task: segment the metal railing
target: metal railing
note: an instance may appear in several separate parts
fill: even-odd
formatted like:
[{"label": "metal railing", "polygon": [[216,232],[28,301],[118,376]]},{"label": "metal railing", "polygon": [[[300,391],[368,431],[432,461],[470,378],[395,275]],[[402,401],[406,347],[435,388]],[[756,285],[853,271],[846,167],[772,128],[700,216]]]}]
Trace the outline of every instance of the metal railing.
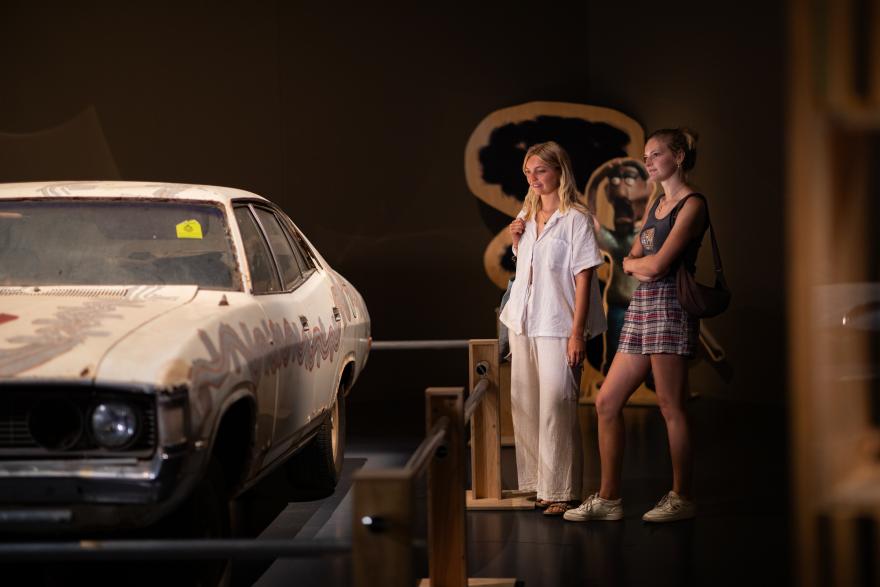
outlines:
[{"label": "metal railing", "polygon": [[351,543],[334,540],[310,540],[306,541],[241,539],[188,539],[184,540],[169,539],[165,540],[119,540],[64,542],[0,543],[0,561],[26,562],[31,561],[96,561],[119,560],[135,561],[152,560],[198,560],[221,559],[267,560],[282,558],[334,556],[351,553]]},{"label": "metal railing", "polygon": [[456,349],[467,349],[469,346],[469,341],[464,339],[460,340],[418,340],[396,341],[373,341],[371,344],[371,350],[433,350]]}]

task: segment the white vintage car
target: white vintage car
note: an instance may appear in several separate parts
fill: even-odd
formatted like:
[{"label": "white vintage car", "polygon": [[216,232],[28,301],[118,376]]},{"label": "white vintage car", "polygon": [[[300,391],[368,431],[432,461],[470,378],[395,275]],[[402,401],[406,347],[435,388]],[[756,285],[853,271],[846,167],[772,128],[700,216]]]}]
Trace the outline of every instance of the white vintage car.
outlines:
[{"label": "white vintage car", "polygon": [[200,535],[224,535],[228,500],[283,463],[297,482],[313,489],[332,491],[343,463],[345,398],[366,363],[370,345],[370,319],[362,297],[347,280],[333,270],[280,208],[258,195],[236,189],[194,185],[117,182],[0,184],[0,531],[85,531],[147,526],[171,514],[212,526],[197,530]]}]

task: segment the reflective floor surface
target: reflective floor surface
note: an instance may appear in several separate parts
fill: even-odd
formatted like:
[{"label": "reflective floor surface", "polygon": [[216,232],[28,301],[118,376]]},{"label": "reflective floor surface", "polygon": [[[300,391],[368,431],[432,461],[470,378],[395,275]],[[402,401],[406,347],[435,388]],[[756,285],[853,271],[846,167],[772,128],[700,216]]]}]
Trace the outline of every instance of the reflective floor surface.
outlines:
[{"label": "reflective floor surface", "polygon": [[[669,488],[671,474],[663,421],[657,408],[626,408],[627,438],[623,490],[625,519],[618,522],[573,523],[543,516],[539,511],[471,512],[467,514],[469,576],[475,577],[511,577],[526,586],[720,586],[763,585],[782,586],[790,584],[787,468],[785,418],[781,407],[703,398],[691,402],[694,427],[698,519],[663,525],[646,525],[640,518]],[[416,398],[413,405],[354,404],[343,477],[335,493],[324,499],[291,501],[292,491],[284,475],[272,475],[240,500],[239,512],[244,534],[259,540],[273,539],[350,541],[352,525],[352,474],[361,468],[402,466],[420,441],[419,423],[385,427],[382,420],[395,410],[408,414],[424,413]],[[179,585],[179,568],[169,563],[52,563],[0,567],[1,585]],[[235,586],[283,587],[340,586],[351,585],[351,563],[349,555],[267,561],[236,561],[223,584]],[[586,456],[585,491],[594,491],[598,484],[595,409],[583,405],[580,416]],[[502,450],[503,474],[507,488],[516,486],[513,448]],[[424,538],[426,492],[423,481],[417,489],[417,533]],[[426,551],[423,546],[413,551],[417,571],[427,577]]]}]

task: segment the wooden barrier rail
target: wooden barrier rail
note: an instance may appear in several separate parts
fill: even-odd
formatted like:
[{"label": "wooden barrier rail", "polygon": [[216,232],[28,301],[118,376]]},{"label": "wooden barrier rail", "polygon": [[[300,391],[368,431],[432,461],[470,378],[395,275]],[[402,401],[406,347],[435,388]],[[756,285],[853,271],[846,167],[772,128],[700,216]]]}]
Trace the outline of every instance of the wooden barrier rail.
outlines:
[{"label": "wooden barrier rail", "polygon": [[[428,552],[429,578],[420,584],[433,587],[514,586],[515,579],[468,579],[466,549],[466,466],[465,427],[469,420],[472,426],[471,447],[480,460],[472,459],[475,500],[488,488],[501,499],[499,413],[499,377],[497,340],[470,341],[471,391],[466,408],[463,388],[427,388],[426,393],[426,429],[430,432],[402,469],[359,470],[354,477],[354,513],[352,546],[355,587],[413,587],[416,582],[413,560],[413,520],[415,513],[414,485],[419,474],[427,467]],[[480,467],[489,461],[495,467],[494,471],[481,471]],[[482,488],[476,490],[478,474]],[[491,442],[495,447],[484,447],[485,442]]]}]

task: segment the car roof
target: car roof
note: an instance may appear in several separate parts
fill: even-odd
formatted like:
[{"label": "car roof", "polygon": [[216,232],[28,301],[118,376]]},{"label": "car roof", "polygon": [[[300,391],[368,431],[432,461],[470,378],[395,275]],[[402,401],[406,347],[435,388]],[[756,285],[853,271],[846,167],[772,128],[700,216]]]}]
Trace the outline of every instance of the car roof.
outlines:
[{"label": "car roof", "polygon": [[234,188],[205,185],[151,182],[107,181],[59,181],[55,182],[33,182],[0,184],[0,199],[43,198],[101,198],[124,199],[198,200],[228,203],[232,199],[245,198],[265,200],[265,198],[250,192]]}]

